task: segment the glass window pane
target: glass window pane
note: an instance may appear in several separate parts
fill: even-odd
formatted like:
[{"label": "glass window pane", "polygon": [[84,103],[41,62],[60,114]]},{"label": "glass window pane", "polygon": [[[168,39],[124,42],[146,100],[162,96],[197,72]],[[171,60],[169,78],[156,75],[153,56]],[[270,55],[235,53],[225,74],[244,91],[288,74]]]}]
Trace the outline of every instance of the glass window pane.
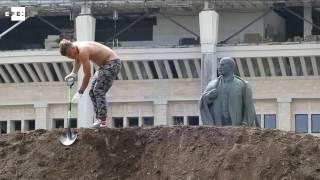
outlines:
[{"label": "glass window pane", "polygon": [[123,117],[113,117],[112,120],[113,118],[113,123],[115,128],[123,128]]},{"label": "glass window pane", "polygon": [[174,116],[173,119],[173,125],[184,125],[184,117],[182,116]]},{"label": "glass window pane", "polygon": [[20,131],[21,129],[21,121],[16,121],[15,124],[15,130]]},{"label": "glass window pane", "polygon": [[188,116],[187,120],[188,118],[188,125],[193,126],[198,126],[199,124],[199,117],[197,116]]},{"label": "glass window pane", "polygon": [[264,115],[264,128],[271,128],[275,129],[276,127],[276,115],[274,114],[268,114]]},{"label": "glass window pane", "polygon": [[77,128],[77,118],[71,118],[70,121],[70,127],[73,128]]},{"label": "glass window pane", "polygon": [[35,130],[35,120],[25,120],[25,129],[26,131]]},{"label": "glass window pane", "polygon": [[6,134],[7,132],[7,121],[0,121],[0,134]]},{"label": "glass window pane", "polygon": [[143,126],[154,126],[154,118],[152,117],[143,117]]},{"label": "glass window pane", "polygon": [[306,114],[297,114],[295,117],[295,126],[296,132],[301,133],[307,133],[308,131],[308,115]]},{"label": "glass window pane", "polygon": [[128,117],[127,120],[128,118],[128,123],[129,127],[138,127],[139,125],[139,117]]},{"label": "glass window pane", "polygon": [[53,119],[53,128],[64,128],[64,119]]},{"label": "glass window pane", "polygon": [[320,114],[312,114],[311,119],[311,127],[312,133],[320,133]]}]

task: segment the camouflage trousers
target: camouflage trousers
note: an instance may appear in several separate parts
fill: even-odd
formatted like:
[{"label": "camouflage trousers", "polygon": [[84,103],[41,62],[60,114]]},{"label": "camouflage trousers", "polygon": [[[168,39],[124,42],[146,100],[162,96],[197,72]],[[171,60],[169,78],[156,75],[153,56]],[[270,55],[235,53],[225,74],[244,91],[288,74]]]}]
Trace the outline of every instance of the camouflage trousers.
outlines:
[{"label": "camouflage trousers", "polygon": [[109,61],[104,65],[99,68],[95,73],[93,79],[91,88],[89,92],[94,108],[94,111],[96,115],[96,118],[102,120],[106,120],[107,114],[107,107],[106,94],[112,85],[114,79],[115,80],[117,76],[117,75],[120,71],[121,67],[121,63],[120,59],[114,59],[116,60],[111,60]]}]

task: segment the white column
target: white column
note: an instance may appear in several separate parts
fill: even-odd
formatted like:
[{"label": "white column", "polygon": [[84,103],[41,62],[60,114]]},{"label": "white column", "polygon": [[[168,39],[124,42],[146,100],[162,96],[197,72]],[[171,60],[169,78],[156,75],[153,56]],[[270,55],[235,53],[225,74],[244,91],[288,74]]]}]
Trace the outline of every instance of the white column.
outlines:
[{"label": "white column", "polygon": [[138,125],[140,127],[142,127],[143,123],[143,118],[140,114],[139,116]]},{"label": "white column", "polygon": [[[312,22],[312,7],[308,5],[305,5],[304,8],[304,18],[309,21]],[[312,35],[312,26],[313,28],[312,24],[309,23],[305,21],[303,21],[304,23],[304,37],[309,36],[307,35]]]},{"label": "white column", "polygon": [[155,126],[160,125],[168,125],[167,119],[169,118],[167,117],[168,111],[167,113],[168,105],[168,101],[160,98],[154,101],[154,124]]},{"label": "white column", "polygon": [[260,123],[261,128],[264,128],[264,123],[265,125],[264,120],[264,114],[261,113],[260,115],[261,115],[260,119],[261,121],[261,125]]},{"label": "white column", "polygon": [[7,133],[11,133],[12,131],[11,125],[12,127],[12,125],[10,120],[8,120],[7,123]]},{"label": "white column", "polygon": [[68,126],[68,118],[64,118],[64,128],[67,128]]},{"label": "white column", "polygon": [[216,46],[218,39],[218,32],[219,16],[217,12],[213,10],[204,10],[200,12],[199,17],[200,29],[201,51],[202,56],[201,63],[201,90],[203,91],[204,89],[207,85],[210,80],[217,78],[216,71],[217,73],[217,63],[216,50]]},{"label": "white column", "polygon": [[10,120],[9,122],[10,126],[9,133],[14,133],[15,131],[15,120]]},{"label": "white column", "polygon": [[26,124],[24,119],[21,119],[21,132],[25,132],[26,130]]},{"label": "white column", "polygon": [[34,103],[35,113],[35,129],[50,129],[52,128],[50,122],[50,120],[48,118],[48,104],[44,103],[36,103],[35,105]]},{"label": "white column", "polygon": [[277,98],[278,108],[278,114],[277,118],[278,124],[279,125],[278,129],[287,131],[291,131],[291,105],[292,99],[290,98],[284,97],[286,98]]},{"label": "white column", "polygon": [[189,125],[188,122],[188,117],[186,116],[184,116],[183,122],[184,120],[183,125],[186,125],[184,126]]},{"label": "white column", "polygon": [[129,123],[128,118],[129,117],[125,116],[123,118],[123,127],[125,128],[129,127]]},{"label": "white column", "polygon": [[[82,6],[81,8],[81,12],[77,18],[76,19],[76,33],[77,41],[94,41],[95,39],[95,26],[96,22],[95,18],[90,15],[91,13],[91,8],[87,6]],[[84,93],[81,99],[79,100],[78,105],[78,114],[77,112],[78,125],[77,123],[78,128],[83,127],[88,127],[92,126],[93,118],[94,118],[93,107],[89,94],[89,92],[91,85],[91,79],[89,83],[89,84]],[[81,67],[78,73],[78,89],[79,89],[82,83],[83,78],[84,74],[82,68],[83,67]],[[92,78],[93,70],[93,66],[91,63],[91,76]]]},{"label": "white column", "polygon": [[[310,112],[310,108],[309,107],[308,117],[308,121],[307,119],[308,123],[308,133],[312,133],[312,121],[311,120],[312,112]],[[309,102],[309,104],[310,104],[310,103]]]}]

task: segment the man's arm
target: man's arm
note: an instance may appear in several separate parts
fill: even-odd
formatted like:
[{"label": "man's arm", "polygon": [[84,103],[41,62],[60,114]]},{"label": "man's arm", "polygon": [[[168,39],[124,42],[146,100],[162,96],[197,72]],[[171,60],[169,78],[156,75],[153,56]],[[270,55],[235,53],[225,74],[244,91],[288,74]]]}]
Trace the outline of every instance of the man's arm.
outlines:
[{"label": "man's arm", "polygon": [[82,64],[84,75],[83,79],[82,84],[79,90],[80,92],[84,92],[88,85],[91,75],[91,67],[89,59],[89,54],[86,50],[82,51],[79,55],[79,62]]},{"label": "man's arm", "polygon": [[73,64],[73,68],[72,72],[76,74],[77,74],[79,69],[81,65],[80,61],[76,59],[75,60]]}]

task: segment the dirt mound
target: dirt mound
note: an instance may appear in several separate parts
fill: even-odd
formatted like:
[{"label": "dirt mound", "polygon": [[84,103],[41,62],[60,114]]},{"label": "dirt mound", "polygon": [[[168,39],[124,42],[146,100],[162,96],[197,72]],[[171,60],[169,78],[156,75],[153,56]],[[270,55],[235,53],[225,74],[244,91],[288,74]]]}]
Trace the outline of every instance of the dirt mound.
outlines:
[{"label": "dirt mound", "polygon": [[52,131],[38,130],[28,133],[22,133],[0,136],[0,179],[30,179],[34,180],[39,179],[76,179],[91,180],[89,179],[120,180],[126,179],[141,180],[206,180],[213,179],[217,180],[240,179],[246,180],[255,179],[279,179],[283,180],[290,179],[320,179],[320,139],[310,135],[301,135],[275,130],[268,130],[228,127],[223,128],[209,127],[158,127],[149,129],[136,128],[120,129],[77,129],[80,138],[73,146],[67,147],[61,145],[58,139],[63,132],[59,130]]}]

